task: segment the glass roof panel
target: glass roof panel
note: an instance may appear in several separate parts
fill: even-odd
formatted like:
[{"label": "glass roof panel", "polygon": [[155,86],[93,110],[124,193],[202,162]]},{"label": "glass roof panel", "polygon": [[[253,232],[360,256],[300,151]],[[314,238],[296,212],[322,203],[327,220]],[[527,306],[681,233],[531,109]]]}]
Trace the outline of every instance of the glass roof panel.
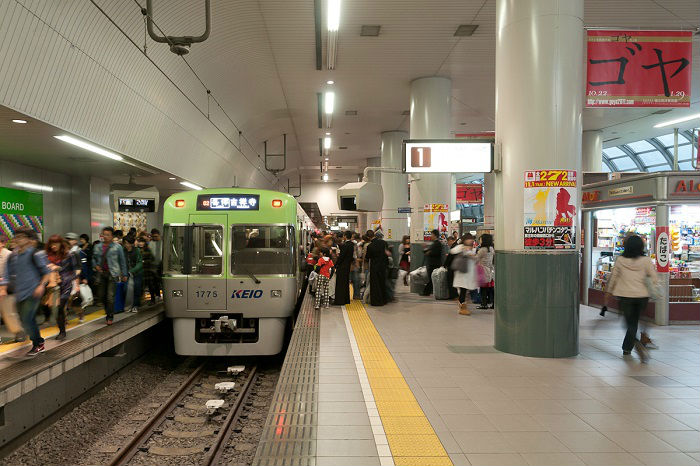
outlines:
[{"label": "glass roof panel", "polygon": [[647,167],[645,171],[651,172],[670,171],[671,167],[667,164],[661,164],[663,165],[659,165],[651,167]]},{"label": "glass roof panel", "polygon": [[624,155],[626,155],[624,151],[623,151],[617,147],[609,147],[611,148],[607,148],[603,151],[607,156],[612,157]]},{"label": "glass roof panel", "polygon": [[[690,144],[687,144],[683,146],[679,146],[678,150],[678,154],[679,160],[690,159],[691,157],[691,150],[692,148]],[[669,150],[673,156],[673,149]]]},{"label": "glass roof panel", "polygon": [[606,163],[603,163],[602,166],[602,172],[610,173],[612,171]]},{"label": "glass roof panel", "polygon": [[641,141],[638,141],[627,144],[627,146],[633,150],[633,151],[638,152],[650,150],[653,150],[654,148],[648,141],[644,140],[639,140]]},{"label": "glass roof panel", "polygon": [[[668,133],[670,134],[663,135],[655,138],[657,139],[666,147],[673,146],[674,142],[674,134],[672,133]],[[683,137],[679,135],[679,144],[686,142],[688,141]]]},{"label": "glass roof panel", "polygon": [[637,169],[636,165],[632,159],[628,157],[620,157],[622,158],[615,159],[613,162],[618,169],[622,171],[632,169]]},{"label": "glass roof panel", "polygon": [[663,163],[667,163],[667,162],[663,155],[657,150],[657,151],[650,152],[639,154],[638,153],[638,157],[642,160],[643,165],[647,166],[652,165]]},{"label": "glass roof panel", "polygon": [[688,162],[679,162],[679,169],[684,170],[694,170],[694,169],[690,161],[686,161]]}]

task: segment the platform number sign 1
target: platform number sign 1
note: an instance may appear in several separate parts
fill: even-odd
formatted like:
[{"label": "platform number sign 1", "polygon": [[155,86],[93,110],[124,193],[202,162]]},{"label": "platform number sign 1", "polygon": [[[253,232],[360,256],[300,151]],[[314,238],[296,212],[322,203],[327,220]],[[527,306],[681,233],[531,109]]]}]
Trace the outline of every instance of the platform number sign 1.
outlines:
[{"label": "platform number sign 1", "polygon": [[664,273],[669,273],[669,257],[670,253],[669,234],[669,227],[657,227],[656,232],[656,258],[657,272]]}]

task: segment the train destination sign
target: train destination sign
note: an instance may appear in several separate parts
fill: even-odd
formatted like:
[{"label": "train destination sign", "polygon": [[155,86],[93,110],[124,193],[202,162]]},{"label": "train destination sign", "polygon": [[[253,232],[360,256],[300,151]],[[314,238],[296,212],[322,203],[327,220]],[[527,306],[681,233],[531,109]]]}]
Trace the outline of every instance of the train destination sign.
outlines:
[{"label": "train destination sign", "polygon": [[197,200],[197,210],[259,210],[259,195],[255,194],[211,194],[209,195],[198,195]]}]

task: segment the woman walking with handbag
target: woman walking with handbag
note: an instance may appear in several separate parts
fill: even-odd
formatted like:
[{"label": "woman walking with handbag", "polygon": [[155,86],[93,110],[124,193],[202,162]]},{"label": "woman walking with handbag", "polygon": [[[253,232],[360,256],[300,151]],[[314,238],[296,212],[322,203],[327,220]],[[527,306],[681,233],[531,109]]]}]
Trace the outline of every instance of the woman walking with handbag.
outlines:
[{"label": "woman walking with handbag", "polygon": [[619,307],[625,318],[627,326],[626,334],[622,345],[623,355],[630,355],[633,348],[637,351],[642,361],[646,362],[649,358],[649,353],[637,337],[639,319],[641,312],[646,308],[650,295],[655,294],[658,284],[656,270],[650,259],[644,255],[644,242],[641,237],[634,235],[627,238],[623,244],[624,250],[621,256],[616,259],[606,290],[606,302],[610,295],[618,297]]},{"label": "woman walking with handbag", "polygon": [[478,251],[476,256],[477,264],[478,283],[480,287],[481,303],[478,309],[494,309],[494,284],[495,273],[493,261],[494,257],[493,237],[489,234],[483,234],[481,237],[481,246]]},{"label": "woman walking with handbag", "polygon": [[466,302],[467,292],[477,287],[476,279],[474,270],[475,254],[473,247],[474,241],[470,236],[464,235],[461,240],[462,243],[450,249],[449,254],[454,255],[450,265],[454,273],[453,285],[459,292],[458,298],[459,312],[460,315],[470,315],[471,313],[467,306]]},{"label": "woman walking with handbag", "polygon": [[51,279],[49,286],[53,293],[51,301],[51,306],[57,309],[56,318],[59,329],[59,333],[55,340],[64,340],[66,337],[66,310],[69,304],[71,296],[79,292],[78,272],[81,268],[76,255],[69,252],[69,245],[60,235],[52,235],[48,240],[46,246],[46,252],[51,272]]}]

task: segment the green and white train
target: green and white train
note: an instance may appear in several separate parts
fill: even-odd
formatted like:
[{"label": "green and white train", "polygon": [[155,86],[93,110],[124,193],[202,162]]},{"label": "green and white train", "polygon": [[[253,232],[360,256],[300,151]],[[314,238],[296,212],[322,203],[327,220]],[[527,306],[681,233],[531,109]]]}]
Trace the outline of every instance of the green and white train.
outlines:
[{"label": "green and white train", "polygon": [[291,326],[304,281],[303,264],[314,225],[292,196],[284,193],[267,190],[239,188],[223,188],[182,192],[169,197],[163,208],[163,283],[166,315],[172,319],[175,351],[181,355],[220,356],[253,355],[272,355],[281,352],[285,335]]}]

